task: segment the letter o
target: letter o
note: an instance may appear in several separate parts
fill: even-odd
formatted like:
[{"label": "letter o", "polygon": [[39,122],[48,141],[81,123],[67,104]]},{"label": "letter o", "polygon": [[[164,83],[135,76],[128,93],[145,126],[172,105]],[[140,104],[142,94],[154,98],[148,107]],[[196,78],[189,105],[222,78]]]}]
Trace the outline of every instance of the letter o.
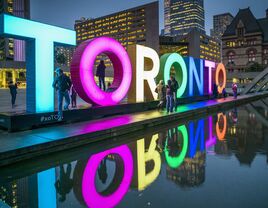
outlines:
[{"label": "letter o", "polygon": [[[112,38],[106,37],[101,37],[93,40],[89,40],[84,42],[79,45],[74,54],[73,59],[71,65],[71,77],[75,88],[79,96],[85,101],[94,105],[98,105],[105,106],[118,104],[127,94],[131,84],[132,76],[132,68],[131,64],[130,59],[127,52],[124,48],[119,42]],[[102,53],[108,56],[112,63],[114,68],[114,79],[111,87],[118,88],[113,92],[105,92],[100,89],[97,85],[94,79],[94,65],[95,59]]]},{"label": "letter o", "polygon": [[[122,145],[122,146],[111,149],[97,154],[90,157],[83,174],[82,185],[82,192],[84,200],[88,207],[94,207],[98,208],[113,207],[117,205],[122,199],[127,192],[131,183],[133,174],[133,159],[132,154],[130,150],[127,145]],[[124,165],[124,175],[121,183],[115,192],[108,196],[104,196],[99,193],[96,189],[95,184],[95,176],[97,172],[99,165],[104,158],[110,154],[118,154],[122,158]]]},{"label": "letter o", "polygon": [[[217,85],[218,85],[218,91],[220,93],[222,93],[223,90],[226,86],[226,71],[225,67],[223,63],[219,63],[216,70],[215,80]],[[223,74],[222,82],[223,80],[222,86],[219,85],[220,84],[220,80],[219,79],[220,74],[221,70]]]},{"label": "letter o", "polygon": [[[226,132],[227,128],[227,120],[226,115],[222,114],[224,113],[219,113],[217,116],[216,131],[217,136],[220,141],[224,141],[225,139]],[[219,124],[221,117],[223,120],[223,128],[221,131]]]},{"label": "letter o", "polygon": [[186,89],[187,81],[188,78],[187,69],[185,62],[181,55],[180,55],[176,53],[170,53],[168,54],[162,55],[160,59],[161,63],[160,67],[162,73],[164,70],[164,81],[166,84],[170,77],[170,70],[173,64],[175,68],[175,70],[181,69],[181,73],[176,73],[176,75],[175,77],[178,82],[181,82],[180,88],[178,89],[177,94],[177,98],[181,97],[184,93]]}]

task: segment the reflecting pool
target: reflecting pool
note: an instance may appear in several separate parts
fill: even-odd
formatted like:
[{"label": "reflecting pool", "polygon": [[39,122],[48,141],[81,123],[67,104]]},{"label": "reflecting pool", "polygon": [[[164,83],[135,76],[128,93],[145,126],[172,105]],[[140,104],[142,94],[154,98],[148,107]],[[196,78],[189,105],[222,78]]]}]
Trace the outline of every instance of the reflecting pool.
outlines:
[{"label": "reflecting pool", "polygon": [[1,170],[0,175],[0,206],[49,208],[58,207],[66,208],[71,207],[204,207],[268,207],[268,98],[223,112],[192,120],[188,120],[146,130],[147,131],[112,139],[65,152],[61,152],[45,157],[15,165]]}]

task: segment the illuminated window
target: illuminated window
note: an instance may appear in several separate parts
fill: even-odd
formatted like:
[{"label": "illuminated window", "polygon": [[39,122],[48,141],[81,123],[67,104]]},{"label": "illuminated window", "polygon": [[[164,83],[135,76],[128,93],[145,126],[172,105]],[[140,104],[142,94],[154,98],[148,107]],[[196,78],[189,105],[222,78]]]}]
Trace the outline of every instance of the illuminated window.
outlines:
[{"label": "illuminated window", "polygon": [[255,62],[256,60],[256,52],[254,50],[250,50],[248,53],[248,61],[251,62]]},{"label": "illuminated window", "polygon": [[234,59],[235,55],[234,52],[230,51],[232,52],[229,52],[227,56],[228,58],[228,63],[234,63]]}]

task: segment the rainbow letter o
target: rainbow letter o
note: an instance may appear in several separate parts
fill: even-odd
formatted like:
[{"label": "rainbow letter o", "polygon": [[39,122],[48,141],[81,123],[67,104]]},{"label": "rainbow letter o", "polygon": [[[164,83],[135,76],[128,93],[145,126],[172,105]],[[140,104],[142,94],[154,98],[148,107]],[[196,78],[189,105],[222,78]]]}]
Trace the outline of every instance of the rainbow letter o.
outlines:
[{"label": "rainbow letter o", "polygon": [[[85,101],[92,104],[97,105],[106,106],[110,105],[114,105],[118,103],[126,96],[131,84],[132,76],[132,69],[130,59],[127,52],[124,48],[119,42],[114,39],[107,37],[102,37],[95,39],[86,41],[80,44],[76,50],[74,54],[71,66],[71,77],[75,88],[79,96]],[[115,92],[105,92],[100,89],[97,85],[94,79],[94,65],[95,59],[102,53],[108,56],[112,63],[114,68],[114,79],[111,87],[116,88]]]},{"label": "rainbow letter o", "polygon": [[[111,149],[97,154],[92,156],[89,160],[86,166],[85,170],[83,174],[82,185],[82,193],[85,201],[88,207],[102,208],[109,207],[113,207],[117,205],[122,199],[127,192],[131,183],[133,174],[133,161],[132,154],[130,150],[127,145],[122,145],[122,146]],[[115,192],[107,196],[104,196],[97,192],[95,185],[95,176],[97,172],[99,165],[104,158],[110,154],[118,154],[122,158],[124,165],[124,175],[122,180],[119,186]]]},{"label": "rainbow letter o", "polygon": [[[176,80],[180,83],[180,87],[177,92],[177,98],[180,98],[184,93],[186,89],[187,81],[188,77],[187,68],[184,60],[182,56],[176,53],[171,53],[161,56],[160,61],[161,59],[161,63],[160,67],[162,72],[163,70],[164,74],[164,81],[166,85],[169,79],[170,79],[170,75],[171,67],[174,65],[176,72],[176,77],[175,75]],[[180,69],[181,69],[181,71],[177,71]]]}]

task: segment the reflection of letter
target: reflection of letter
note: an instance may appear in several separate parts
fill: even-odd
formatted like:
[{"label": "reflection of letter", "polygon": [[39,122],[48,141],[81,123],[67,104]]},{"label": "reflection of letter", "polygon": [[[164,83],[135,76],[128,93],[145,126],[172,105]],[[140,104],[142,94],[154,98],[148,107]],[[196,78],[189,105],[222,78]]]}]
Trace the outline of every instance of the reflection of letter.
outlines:
[{"label": "reflection of letter", "polygon": [[[216,124],[216,132],[217,136],[220,141],[223,141],[225,138],[227,127],[227,120],[226,115],[222,114],[224,113],[219,113],[218,116],[218,120]],[[223,121],[223,123],[221,123],[221,126],[223,126],[222,130],[220,130],[220,122]]]},{"label": "reflection of letter", "polygon": [[[127,192],[129,188],[132,179],[133,171],[133,161],[132,154],[130,150],[127,145],[123,145],[118,147],[111,149],[105,151],[94,155],[90,158],[84,171],[82,182],[82,193],[85,201],[88,207],[95,207],[99,208],[112,207],[116,206],[122,199]],[[95,181],[95,176],[97,172],[99,165],[104,158],[110,154],[118,154],[123,161],[124,165],[124,173],[123,178],[119,186],[115,192],[109,195],[102,195],[96,190]]]},{"label": "reflection of letter", "polygon": [[[135,46],[128,47],[128,52],[131,58],[132,65],[133,71],[133,79],[130,91],[128,96],[130,101],[143,102],[145,95],[147,101],[151,99],[157,100],[157,93],[155,93],[156,84],[155,79],[157,76],[159,72],[160,63],[159,58],[157,52],[152,49],[151,48],[139,45],[137,45]],[[146,80],[149,88],[150,89],[148,89],[144,87],[144,86]],[[151,64],[147,63],[149,59]],[[149,69],[150,66],[150,71]]]},{"label": "reflection of letter", "polygon": [[53,168],[39,173],[37,174],[38,182],[38,207],[41,208],[55,208],[57,207],[56,198],[56,192],[54,184],[55,184],[56,178],[55,168]]},{"label": "reflection of letter", "polygon": [[180,55],[176,53],[171,53],[173,54],[166,54],[161,57],[160,62],[161,60],[160,66],[161,70],[160,71],[160,78],[161,80],[164,74],[164,82],[167,83],[170,78],[170,74],[171,68],[173,65],[176,71],[175,76],[175,77],[178,82],[180,87],[179,88],[177,92],[177,98],[180,98],[185,92],[188,78],[188,74],[186,65],[184,60],[181,55]]},{"label": "reflection of letter", "polygon": [[205,67],[208,68],[208,93],[211,94],[212,94],[212,70],[215,69],[216,64],[214,63],[216,62],[205,60]]},{"label": "reflection of letter", "polygon": [[[200,95],[203,95],[204,93],[204,72],[203,74],[204,68],[204,60],[202,59],[195,59],[192,57],[186,58],[187,62],[186,62],[188,66],[189,70],[189,96],[193,96],[194,94],[194,78]],[[198,63],[197,65],[195,64]]]},{"label": "reflection of letter", "polygon": [[199,120],[198,123],[198,125],[194,136],[194,123],[192,122],[190,122],[189,126],[190,130],[189,135],[190,133],[190,155],[189,155],[192,159],[195,156],[199,139],[200,137],[200,151],[204,151],[205,147],[204,140],[204,120]]},{"label": "reflection of letter", "polygon": [[[175,169],[179,167],[183,161],[186,155],[188,147],[188,135],[187,128],[183,125],[178,127],[178,132],[179,130],[182,134],[183,140],[183,145],[181,153],[177,157],[173,157],[169,156],[169,150],[167,149],[165,149],[165,155],[167,162],[170,167]],[[166,139],[166,147],[167,145],[168,139],[167,141]]]},{"label": "reflection of letter", "polygon": [[75,31],[65,29],[20,18],[8,15],[2,15],[1,18],[4,25],[3,34],[7,36],[11,35],[19,39],[23,39],[27,41],[27,57],[26,55],[27,63],[27,111],[34,112],[45,112],[54,111],[54,91],[52,87],[54,76],[54,44],[55,42],[63,44],[76,45],[76,35]]},{"label": "reflection of letter", "polygon": [[208,125],[209,129],[209,137],[207,141],[206,142],[206,148],[208,148],[216,144],[216,138],[213,134],[213,117],[211,116],[209,116],[208,121],[209,121]]},{"label": "reflection of letter", "polygon": [[[225,67],[223,63],[219,63],[221,64],[218,64],[216,71],[215,79],[216,83],[218,86],[218,92],[221,93],[222,93],[223,90],[226,86],[226,71]],[[219,79],[220,74],[221,70],[223,75],[222,80]]]},{"label": "reflection of letter", "polygon": [[[149,152],[145,152],[145,140],[143,139],[137,141],[137,153],[138,183],[138,190],[143,190],[157,178],[160,172],[161,164],[161,159],[160,154],[156,149],[156,145],[157,145],[156,141],[158,138],[158,134],[157,134],[155,135],[154,135],[150,143],[150,145],[148,151]],[[146,163],[150,161],[154,161],[154,166],[152,170],[150,172],[146,173]]]}]

